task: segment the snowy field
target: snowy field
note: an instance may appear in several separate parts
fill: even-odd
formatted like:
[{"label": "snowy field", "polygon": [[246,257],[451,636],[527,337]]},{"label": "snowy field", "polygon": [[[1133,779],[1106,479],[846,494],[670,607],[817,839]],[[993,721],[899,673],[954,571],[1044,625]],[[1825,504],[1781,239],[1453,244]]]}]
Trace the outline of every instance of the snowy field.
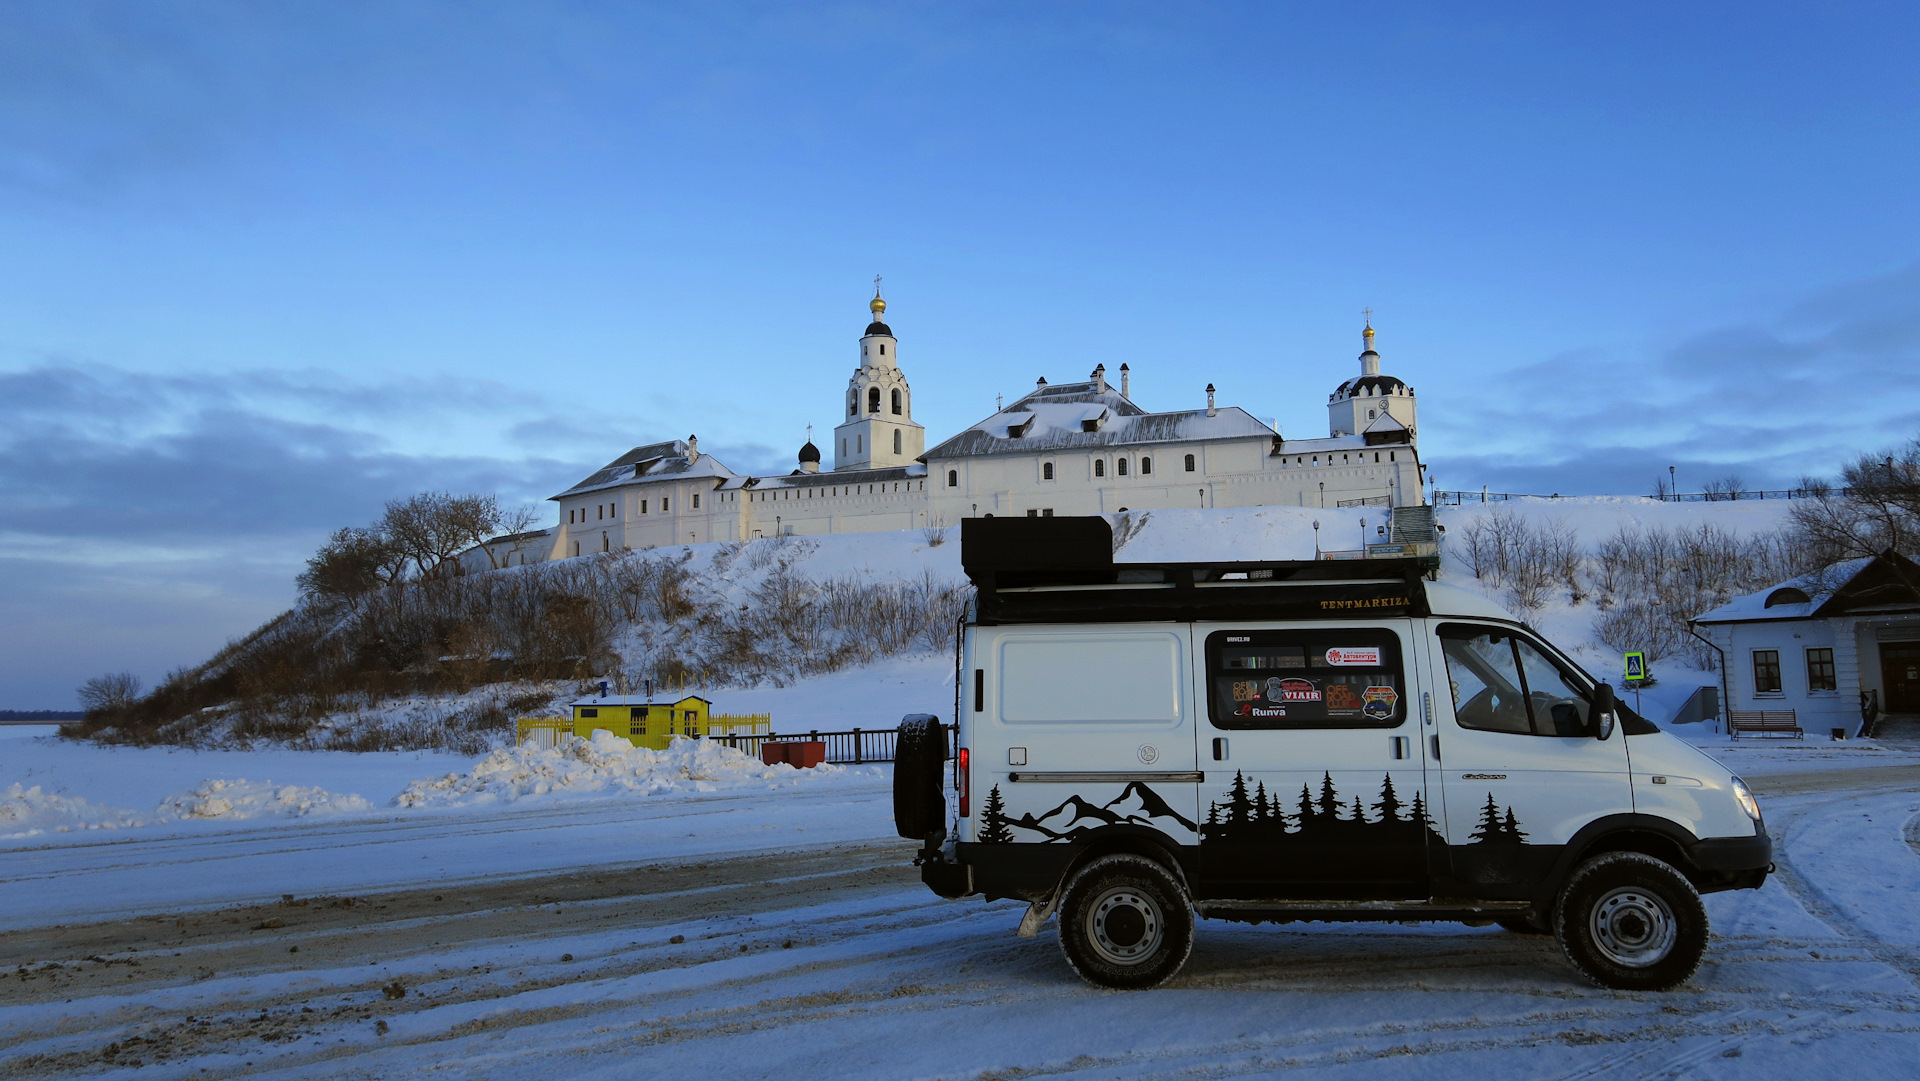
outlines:
[{"label": "snowy field", "polygon": [[[32,728],[0,728],[0,1077],[107,1077],[856,1078],[1525,1077],[1789,1078],[1846,1068],[1848,1078],[1908,1078],[1920,1073],[1920,750],[1861,742],[1739,743],[1696,723],[1673,729],[1753,781],[1768,816],[1780,869],[1763,890],[1710,896],[1715,938],[1698,977],[1672,994],[1611,993],[1584,984],[1549,939],[1458,925],[1200,925],[1191,962],[1167,987],[1133,994],[1092,990],[1066,968],[1051,925],[1031,940],[1013,937],[1023,905],[939,900],[917,883],[908,843],[893,836],[889,779],[883,766],[796,771],[684,747],[661,755],[609,744],[471,758],[438,753],[145,749],[68,744]],[[923,654],[773,688],[715,690],[720,711],[773,713],[780,731],[888,726],[903,713],[952,709],[951,659]],[[1310,556],[1316,517],[1331,548],[1375,511],[1161,512],[1121,550],[1122,559]],[[840,574],[898,565],[958,576],[958,542],[928,549],[913,533],[824,539],[803,571]],[[1561,500],[1509,505],[1517,514],[1566,520],[1592,542],[1622,524],[1685,525],[1708,512],[1643,500]],[[1590,638],[1591,608],[1556,604],[1534,621],[1603,676],[1609,656]],[[1714,674],[1667,667],[1644,710],[1657,721]],[[1777,527],[1784,504],[1711,505],[1712,520],[1742,533]],[[1446,508],[1450,530],[1484,508]]]},{"label": "snowy field", "polygon": [[[889,779],[879,767],[821,773],[633,760],[616,752],[489,773],[474,761],[422,754],[352,755],[101,750],[17,735],[0,742],[8,774],[67,781],[66,798],[149,810],[140,825],[44,832],[0,841],[0,1077],[589,1077],[1118,1078],[1259,1076],[1305,1070],[1318,1077],[1795,1077],[1846,1061],[1850,1078],[1912,1077],[1920,1047],[1920,754],[1852,745],[1710,747],[1756,779],[1779,850],[1780,873],[1762,890],[1709,897],[1716,939],[1697,979],[1669,995],[1599,991],[1581,982],[1548,939],[1454,925],[1201,925],[1188,968],[1164,989],[1130,994],[1089,989],[1064,966],[1052,927],[1029,941],[1012,936],[1022,905],[939,901],[916,882],[908,844],[892,837]],[[175,793],[242,776],[362,798],[300,813],[167,819],[152,815]],[[446,778],[439,799],[392,801]],[[678,769],[710,778],[656,784]]]}]

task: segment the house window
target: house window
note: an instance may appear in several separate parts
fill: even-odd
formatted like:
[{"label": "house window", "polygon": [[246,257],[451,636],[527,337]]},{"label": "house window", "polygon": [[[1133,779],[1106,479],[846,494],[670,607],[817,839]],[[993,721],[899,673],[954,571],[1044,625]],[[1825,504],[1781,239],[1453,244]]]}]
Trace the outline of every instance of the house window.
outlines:
[{"label": "house window", "polygon": [[1778,650],[1753,650],[1754,682],[1755,692],[1759,694],[1776,694],[1782,691],[1781,673]]},{"label": "house window", "polygon": [[1054,480],[1054,464],[1050,462],[1042,464],[1042,479],[1049,481]]},{"label": "house window", "polygon": [[1188,472],[1194,472],[1196,466],[1194,454],[1186,454],[1184,457],[1184,469]]},{"label": "house window", "polygon": [[880,412],[881,393],[879,387],[870,387],[868,391],[868,412],[872,413],[876,413]]},{"label": "house window", "polygon": [[1116,469],[1117,476],[1128,476],[1128,460],[1123,457],[1117,460]]},{"label": "house window", "polygon": [[[901,431],[896,429],[893,433],[893,453],[898,454],[902,453],[902,435]],[[899,412],[896,406],[896,412]]]},{"label": "house window", "polygon": [[953,470],[949,470],[947,474],[947,487],[957,487],[957,471]]},{"label": "house window", "polygon": [[696,493],[692,497],[692,509],[700,509],[700,495]]},{"label": "house window", "polygon": [[1811,647],[1806,649],[1806,656],[1808,687],[1809,691],[1831,691],[1837,689],[1837,684],[1832,647]]},{"label": "house window", "polygon": [[1141,475],[1151,475],[1152,471],[1152,461],[1151,457],[1143,456],[1140,462],[1140,471]]},{"label": "house window", "polygon": [[1093,473],[1095,477],[1104,477],[1104,461],[1096,459],[1093,464]]},{"label": "house window", "polygon": [[902,394],[900,390],[896,388],[891,391],[891,412],[895,415],[901,415],[903,411],[903,403]]}]

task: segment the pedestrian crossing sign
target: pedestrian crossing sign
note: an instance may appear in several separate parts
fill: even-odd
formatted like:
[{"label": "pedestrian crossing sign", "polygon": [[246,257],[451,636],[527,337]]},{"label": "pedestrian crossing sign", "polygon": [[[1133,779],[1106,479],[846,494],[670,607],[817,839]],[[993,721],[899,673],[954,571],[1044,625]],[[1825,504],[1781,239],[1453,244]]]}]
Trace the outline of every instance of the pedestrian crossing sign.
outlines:
[{"label": "pedestrian crossing sign", "polygon": [[1643,680],[1647,678],[1647,668],[1645,652],[1626,652],[1624,656],[1624,669],[1625,679],[1631,681]]}]

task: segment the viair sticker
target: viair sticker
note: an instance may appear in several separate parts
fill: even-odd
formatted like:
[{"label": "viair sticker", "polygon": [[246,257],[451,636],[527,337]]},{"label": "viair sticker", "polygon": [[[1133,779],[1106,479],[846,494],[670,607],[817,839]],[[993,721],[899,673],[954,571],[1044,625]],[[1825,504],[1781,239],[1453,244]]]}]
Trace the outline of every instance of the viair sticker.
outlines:
[{"label": "viair sticker", "polygon": [[1266,682],[1266,697],[1269,701],[1280,702],[1320,702],[1322,698],[1320,690],[1309,680],[1294,678],[1271,677]]},{"label": "viair sticker", "polygon": [[1386,719],[1392,717],[1399,695],[1393,687],[1385,686],[1368,686],[1364,692],[1364,704],[1361,710],[1365,716],[1378,719]]},{"label": "viair sticker", "polygon": [[1325,659],[1329,665],[1338,667],[1353,666],[1362,666],[1377,667],[1381,665],[1381,650],[1377,647],[1334,647],[1326,650]]}]

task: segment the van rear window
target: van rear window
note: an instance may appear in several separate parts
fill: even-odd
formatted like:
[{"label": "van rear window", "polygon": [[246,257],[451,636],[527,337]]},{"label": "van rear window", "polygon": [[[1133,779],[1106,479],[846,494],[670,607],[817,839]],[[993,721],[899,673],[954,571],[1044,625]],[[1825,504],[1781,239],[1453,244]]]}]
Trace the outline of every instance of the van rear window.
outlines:
[{"label": "van rear window", "polygon": [[1233,631],[1213,633],[1207,640],[1211,716],[1215,727],[1223,729],[1397,727],[1407,715],[1398,637],[1385,629],[1330,629],[1321,631]]}]

